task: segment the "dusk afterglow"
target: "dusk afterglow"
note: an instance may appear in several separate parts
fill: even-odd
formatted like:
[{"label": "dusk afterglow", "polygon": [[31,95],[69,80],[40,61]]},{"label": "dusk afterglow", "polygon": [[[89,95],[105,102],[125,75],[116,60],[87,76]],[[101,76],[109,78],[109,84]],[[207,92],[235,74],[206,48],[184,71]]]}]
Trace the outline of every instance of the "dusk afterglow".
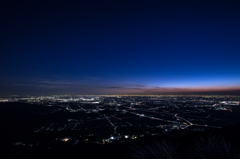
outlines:
[{"label": "dusk afterglow", "polygon": [[27,3],[6,1],[1,5],[1,40],[0,95],[37,95],[70,94],[74,95],[115,94],[144,95],[155,94],[221,94],[240,95],[240,11],[237,1],[182,1],[130,1],[125,0],[117,1],[105,1],[77,1],[73,2],[53,1],[46,3],[39,1],[31,1]]}]

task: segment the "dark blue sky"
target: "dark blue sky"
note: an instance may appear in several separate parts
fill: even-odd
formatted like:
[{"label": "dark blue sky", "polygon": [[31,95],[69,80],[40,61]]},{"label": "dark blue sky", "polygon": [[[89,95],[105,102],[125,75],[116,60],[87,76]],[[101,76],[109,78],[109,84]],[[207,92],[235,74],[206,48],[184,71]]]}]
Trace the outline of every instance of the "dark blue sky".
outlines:
[{"label": "dark blue sky", "polygon": [[107,0],[53,1],[9,1],[1,2],[0,49],[0,95],[9,95],[14,94],[27,95],[72,94],[192,94],[240,94],[240,1],[213,1],[191,0],[187,1],[155,0]]}]

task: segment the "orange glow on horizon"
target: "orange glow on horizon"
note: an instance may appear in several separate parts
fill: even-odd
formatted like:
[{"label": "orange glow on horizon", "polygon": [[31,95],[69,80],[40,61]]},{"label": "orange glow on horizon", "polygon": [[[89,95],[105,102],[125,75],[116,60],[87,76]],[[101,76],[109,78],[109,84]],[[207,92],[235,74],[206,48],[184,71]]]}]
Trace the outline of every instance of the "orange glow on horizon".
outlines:
[{"label": "orange glow on horizon", "polygon": [[240,87],[194,87],[182,88],[164,87],[146,87],[142,88],[124,88],[118,89],[120,88],[110,89],[105,89],[106,92],[111,92],[111,94],[153,94],[170,93],[168,94],[175,93],[214,93],[223,93],[227,94],[229,93],[231,94],[236,93],[240,94]]}]

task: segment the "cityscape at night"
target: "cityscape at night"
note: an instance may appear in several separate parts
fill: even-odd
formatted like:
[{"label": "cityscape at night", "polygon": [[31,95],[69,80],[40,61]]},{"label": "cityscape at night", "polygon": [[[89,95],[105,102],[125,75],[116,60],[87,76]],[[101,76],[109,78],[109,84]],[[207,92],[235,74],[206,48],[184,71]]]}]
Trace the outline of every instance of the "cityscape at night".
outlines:
[{"label": "cityscape at night", "polygon": [[164,159],[211,159],[215,158],[224,159],[231,159],[240,158],[240,116],[240,8],[240,2],[236,0],[104,0],[74,0],[70,1],[60,0],[39,1],[35,0],[2,0],[0,6],[0,116],[1,120],[0,139],[0,155],[9,158],[43,158],[47,156],[55,158],[134,158],[151,159],[155,158]]},{"label": "cityscape at night", "polygon": [[97,148],[92,148],[95,146],[101,146],[105,148],[110,145],[120,145],[120,148],[114,150],[115,153],[120,153],[124,146],[134,144],[140,143],[144,141],[159,140],[159,138],[176,138],[188,134],[215,130],[220,131],[226,127],[232,126],[240,123],[240,96],[222,96],[218,95],[214,96],[208,95],[204,96],[194,95],[190,96],[180,95],[167,95],[132,96],[126,95],[122,96],[118,95],[86,96],[55,95],[53,96],[14,96],[2,97],[0,100],[1,116],[4,120],[2,126],[6,128],[3,132],[7,138],[3,140],[7,148],[11,146],[11,151],[5,150],[12,155],[23,154],[30,150],[30,154],[53,153],[58,150],[57,154],[65,154],[59,150],[63,149],[67,153],[75,153],[80,151],[72,152],[68,149],[81,149],[86,145],[91,147],[83,152],[95,152]]}]

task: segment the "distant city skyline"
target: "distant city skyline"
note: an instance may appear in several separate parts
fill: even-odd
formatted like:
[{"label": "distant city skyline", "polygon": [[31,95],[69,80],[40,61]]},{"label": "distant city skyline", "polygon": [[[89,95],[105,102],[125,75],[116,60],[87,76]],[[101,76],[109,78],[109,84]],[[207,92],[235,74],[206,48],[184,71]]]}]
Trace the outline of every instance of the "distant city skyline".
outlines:
[{"label": "distant city skyline", "polygon": [[240,2],[234,1],[148,1],[141,0],[137,1],[106,1],[91,1],[87,0],[71,2],[61,1],[38,2],[28,1],[24,2],[16,1],[4,1],[0,7],[2,24],[0,28],[1,42],[0,53],[0,95],[49,95],[53,94],[90,95],[104,94],[129,95],[193,94],[240,95],[240,29],[240,12],[239,8]]}]

